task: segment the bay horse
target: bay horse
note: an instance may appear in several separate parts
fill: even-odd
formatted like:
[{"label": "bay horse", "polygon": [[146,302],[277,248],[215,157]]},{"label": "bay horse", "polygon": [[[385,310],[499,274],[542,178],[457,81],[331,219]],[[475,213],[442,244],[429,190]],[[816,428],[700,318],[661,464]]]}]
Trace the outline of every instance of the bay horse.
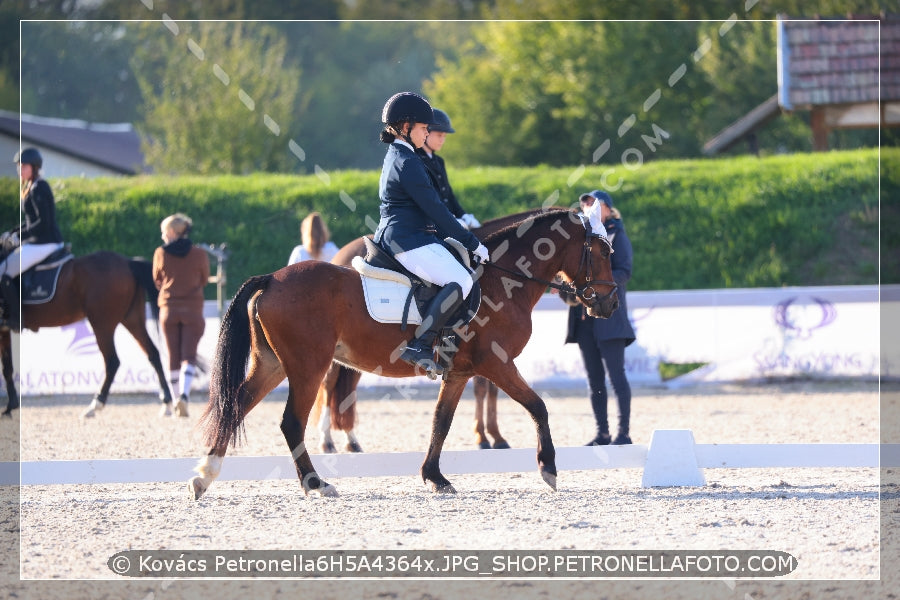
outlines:
[{"label": "bay horse", "polygon": [[[289,448],[304,492],[330,496],[338,495],[334,487],[319,477],[304,444],[305,427],[319,386],[333,359],[352,368],[394,377],[422,376],[421,370],[397,359],[414,331],[374,321],[367,313],[359,274],[352,269],[321,261],[304,261],[269,274],[252,277],[242,284],[222,319],[210,381],[210,397],[201,420],[208,449],[187,486],[195,499],[200,498],[219,474],[229,443],[236,446],[244,434],[243,422],[248,413],[287,376],[288,396],[280,427]],[[481,284],[482,301],[474,320],[460,332],[460,347],[442,381],[432,423],[430,444],[420,471],[423,481],[436,492],[456,493],[451,483],[441,474],[438,461],[458,403],[467,381],[476,373],[490,379],[529,412],[537,427],[537,463],[543,480],[556,490],[557,469],[545,403],[527,384],[513,362],[531,337],[531,311],[549,285],[574,293],[592,316],[608,318],[619,305],[610,265],[611,246],[596,211],[589,219],[570,210],[554,209],[488,236],[484,241],[492,260],[474,271]],[[559,273],[563,284],[549,282]]]},{"label": "bay horse", "polygon": [[[312,421],[319,417],[318,426],[320,434],[320,451],[333,454],[336,450],[331,433],[332,429],[342,431],[347,437],[346,449],[351,452],[362,452],[362,448],[353,431],[356,421],[357,388],[362,374],[358,371],[333,362],[320,387],[312,413]],[[476,401],[474,428],[477,446],[483,449],[492,448],[485,432],[490,433],[494,440],[493,448],[502,449],[510,447],[499,431],[497,420],[498,387],[479,374],[473,378],[473,389]],[[533,209],[485,221],[480,227],[470,230],[479,240],[510,225],[521,222],[528,217],[539,213],[546,209]],[[331,261],[335,264],[349,267],[353,258],[366,256],[365,238],[356,238],[341,248]]]},{"label": "bay horse", "polygon": [[[42,327],[53,327],[66,325],[88,318],[105,365],[105,377],[98,392],[93,397],[84,417],[93,417],[105,406],[113,380],[120,365],[114,342],[114,331],[120,322],[132,335],[147,356],[159,379],[161,400],[171,402],[171,395],[158,350],[147,332],[145,301],[148,294],[154,309],[157,291],[151,275],[152,265],[147,261],[131,259],[113,252],[101,251],[70,259],[62,267],[53,299],[43,304],[23,304],[21,308],[22,327],[35,331]],[[13,381],[10,336],[8,330],[0,334],[0,351],[9,397],[9,404],[3,415],[18,407],[18,398]]]}]

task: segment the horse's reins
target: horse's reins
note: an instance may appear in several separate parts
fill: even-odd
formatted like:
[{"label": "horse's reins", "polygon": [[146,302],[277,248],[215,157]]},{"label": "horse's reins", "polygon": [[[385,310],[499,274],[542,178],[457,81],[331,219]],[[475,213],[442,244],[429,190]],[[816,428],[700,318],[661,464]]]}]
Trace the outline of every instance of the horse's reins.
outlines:
[{"label": "horse's reins", "polygon": [[581,217],[586,233],[580,264],[576,276],[581,272],[582,268],[586,268],[587,277],[584,285],[579,288],[575,287],[574,283],[556,283],[538,278],[497,265],[491,262],[483,263],[496,269],[523,279],[543,284],[559,291],[574,295],[586,302],[593,301],[597,294],[593,287],[595,285],[604,285],[611,286],[611,290],[598,301],[601,301],[612,295],[617,290],[617,285],[615,281],[592,279],[592,260],[590,249],[594,238],[600,239],[612,248],[608,239],[594,233],[589,224],[584,222],[584,217]]}]

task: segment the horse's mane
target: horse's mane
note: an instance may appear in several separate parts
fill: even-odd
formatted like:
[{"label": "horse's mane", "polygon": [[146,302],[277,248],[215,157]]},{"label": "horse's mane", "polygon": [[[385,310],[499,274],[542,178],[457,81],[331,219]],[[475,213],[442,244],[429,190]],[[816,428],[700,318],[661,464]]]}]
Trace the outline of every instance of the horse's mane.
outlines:
[{"label": "horse's mane", "polygon": [[545,220],[558,217],[573,212],[569,209],[560,207],[552,207],[543,212],[529,216],[517,222],[507,226],[485,237],[483,241],[485,244],[490,243],[500,243],[505,240],[517,235],[522,224],[529,220],[533,221],[532,226],[540,224]]}]

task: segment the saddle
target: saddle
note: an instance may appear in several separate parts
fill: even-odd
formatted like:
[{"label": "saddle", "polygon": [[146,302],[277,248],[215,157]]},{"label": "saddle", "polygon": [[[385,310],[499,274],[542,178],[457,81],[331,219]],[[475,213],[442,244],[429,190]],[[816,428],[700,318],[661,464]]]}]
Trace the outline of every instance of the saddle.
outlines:
[{"label": "saddle", "polygon": [[[423,280],[404,267],[389,253],[369,238],[365,236],[366,258],[354,257],[351,263],[354,269],[360,274],[367,308],[371,317],[380,323],[399,323],[404,332],[408,324],[417,325],[421,323],[423,314],[440,287]],[[453,330],[467,325],[476,315],[481,303],[481,289],[477,280],[466,300],[449,320],[438,336],[440,347],[437,358],[447,372],[452,364],[452,357],[458,349],[460,335]],[[464,267],[471,270],[468,250],[454,238],[447,238],[443,243]]]},{"label": "saddle", "polygon": [[22,304],[42,304],[51,301],[55,294],[59,275],[64,264],[74,258],[70,245],[66,243],[64,247],[54,252],[42,261],[24,273],[20,274],[20,280]]}]

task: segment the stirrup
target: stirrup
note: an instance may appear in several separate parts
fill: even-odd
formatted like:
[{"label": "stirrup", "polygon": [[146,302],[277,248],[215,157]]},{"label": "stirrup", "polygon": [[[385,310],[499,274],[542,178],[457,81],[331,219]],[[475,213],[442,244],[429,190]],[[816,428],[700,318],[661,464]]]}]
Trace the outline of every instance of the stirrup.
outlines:
[{"label": "stirrup", "polygon": [[415,367],[424,371],[424,374],[433,380],[439,376],[443,375],[443,369],[434,359],[434,353],[432,349],[422,349],[411,346],[407,346],[400,356],[400,359]]}]

